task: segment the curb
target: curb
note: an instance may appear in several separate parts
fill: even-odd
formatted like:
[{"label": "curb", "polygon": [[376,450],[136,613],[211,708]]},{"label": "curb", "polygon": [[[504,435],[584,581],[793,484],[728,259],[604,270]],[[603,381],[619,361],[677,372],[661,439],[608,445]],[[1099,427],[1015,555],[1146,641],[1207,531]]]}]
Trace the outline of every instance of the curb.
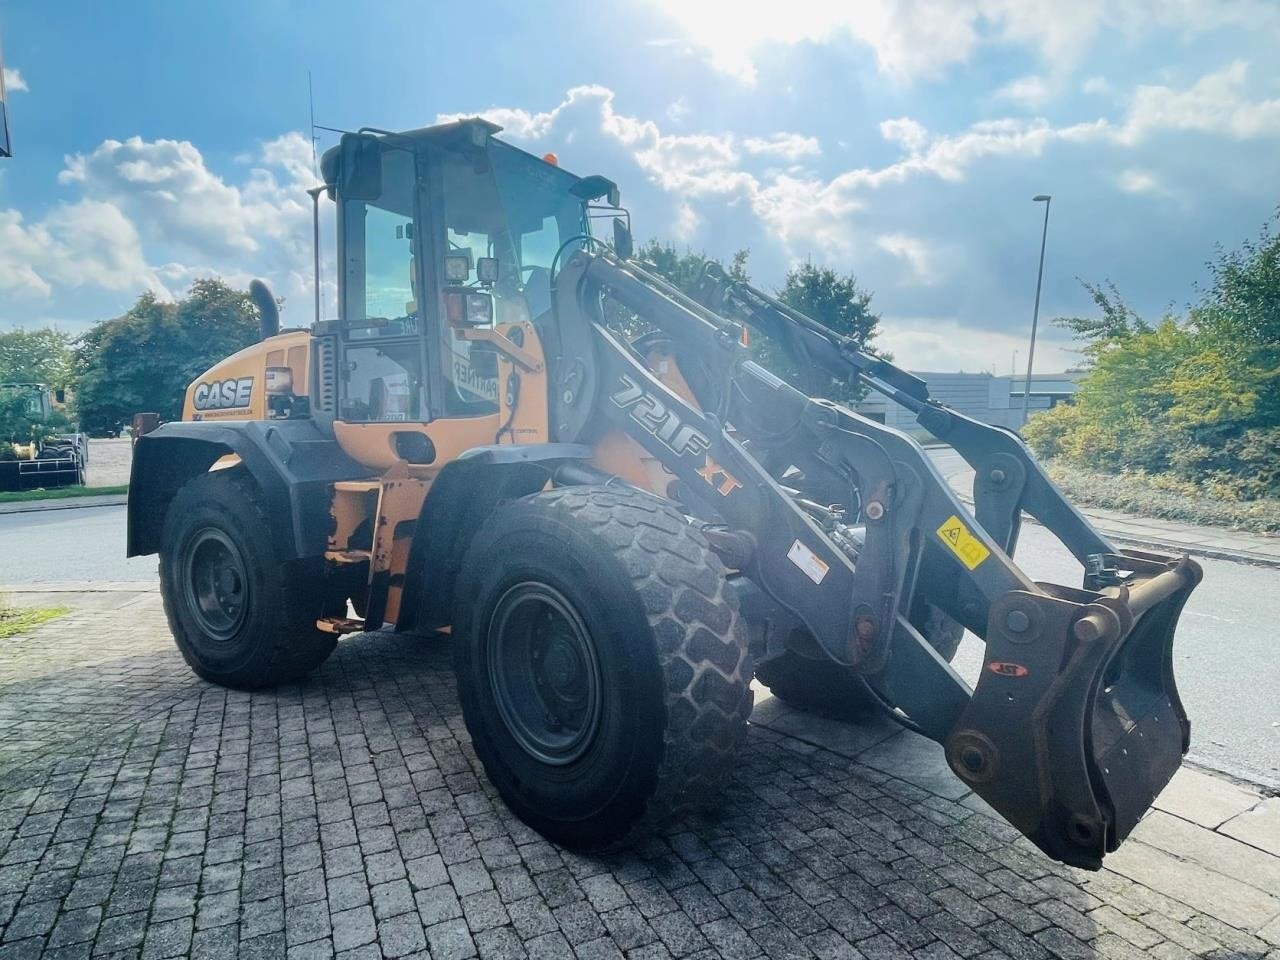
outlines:
[{"label": "curb", "polygon": [[128,499],[127,494],[114,494],[98,496],[58,498],[54,499],[25,501],[9,503],[0,503],[0,515],[23,513],[124,505]]}]

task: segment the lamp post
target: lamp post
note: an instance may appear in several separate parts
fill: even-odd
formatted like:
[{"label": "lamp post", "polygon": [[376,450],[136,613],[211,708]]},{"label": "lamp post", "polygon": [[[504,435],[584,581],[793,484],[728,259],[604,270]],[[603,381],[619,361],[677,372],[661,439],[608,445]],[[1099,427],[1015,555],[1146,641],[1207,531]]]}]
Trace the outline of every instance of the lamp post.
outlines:
[{"label": "lamp post", "polygon": [[1044,219],[1036,290],[1027,369],[1024,391],[1021,424],[1025,425],[1028,418],[1030,392],[1041,290],[1051,195],[1040,194],[1033,197],[1033,202],[1044,202]]}]

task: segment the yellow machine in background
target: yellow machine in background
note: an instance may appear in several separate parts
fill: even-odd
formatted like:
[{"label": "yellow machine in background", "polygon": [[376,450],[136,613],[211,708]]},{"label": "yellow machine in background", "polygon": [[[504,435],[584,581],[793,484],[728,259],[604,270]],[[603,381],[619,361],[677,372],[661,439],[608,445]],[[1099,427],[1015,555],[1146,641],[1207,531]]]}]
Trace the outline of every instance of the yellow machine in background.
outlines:
[{"label": "yellow machine in background", "polygon": [[0,491],[16,491],[84,484],[89,452],[88,437],[76,429],[67,416],[69,398],[64,391],[39,383],[0,384],[0,403],[18,404],[25,427],[23,435],[0,436]]}]

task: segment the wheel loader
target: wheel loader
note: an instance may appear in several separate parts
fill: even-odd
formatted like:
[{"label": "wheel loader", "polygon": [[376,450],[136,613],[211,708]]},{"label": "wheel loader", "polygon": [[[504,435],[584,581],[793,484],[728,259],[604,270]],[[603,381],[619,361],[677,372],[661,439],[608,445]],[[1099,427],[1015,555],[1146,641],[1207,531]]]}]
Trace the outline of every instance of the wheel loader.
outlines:
[{"label": "wheel loader", "polygon": [[[199,677],[233,688],[259,688],[299,679],[323,663],[344,633],[389,629],[450,641],[464,719],[486,774],[511,810],[546,837],[575,849],[607,846],[713,799],[743,746],[753,676],[795,707],[847,716],[873,708],[942,745],[953,773],[1053,859],[1092,869],[1125,838],[1178,767],[1190,737],[1172,672],[1171,645],[1179,613],[1202,573],[1191,559],[1115,547],[1060,495],[1016,433],[986,425],[932,400],[924,382],[754,287],[710,267],[690,297],[636,261],[617,185],[600,175],[580,177],[498,139],[499,126],[475,119],[398,133],[371,129],[346,134],[321,160],[321,193],[336,202],[338,315],[284,332],[266,286],[255,284],[264,337],[191,383],[182,418],[138,439],[129,496],[128,554],[158,554],[164,604],[179,650]],[[977,473],[970,510],[911,437],[780,378],[751,359],[750,335],[775,342],[797,369],[862,384],[907,407],[924,430],[958,451]],[[1079,586],[1032,582],[1011,559],[1025,513],[1054,533],[1082,565]],[[986,643],[980,678],[971,688],[949,664],[965,629]]]}]

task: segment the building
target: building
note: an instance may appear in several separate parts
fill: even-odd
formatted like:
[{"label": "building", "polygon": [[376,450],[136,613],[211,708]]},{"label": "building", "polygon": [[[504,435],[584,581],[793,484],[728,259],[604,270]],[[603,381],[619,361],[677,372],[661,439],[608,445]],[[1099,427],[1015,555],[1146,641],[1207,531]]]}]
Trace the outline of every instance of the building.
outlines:
[{"label": "building", "polygon": [[[934,399],[967,415],[983,422],[1016,428],[1021,425],[1025,376],[996,376],[987,373],[911,372],[925,381]],[[1077,382],[1084,374],[1080,371],[1032,375],[1029,413],[1047,409],[1070,398],[1077,390]],[[900,429],[912,429],[917,427],[914,416],[910,412],[876,393],[869,393],[856,408],[862,415]]]}]

